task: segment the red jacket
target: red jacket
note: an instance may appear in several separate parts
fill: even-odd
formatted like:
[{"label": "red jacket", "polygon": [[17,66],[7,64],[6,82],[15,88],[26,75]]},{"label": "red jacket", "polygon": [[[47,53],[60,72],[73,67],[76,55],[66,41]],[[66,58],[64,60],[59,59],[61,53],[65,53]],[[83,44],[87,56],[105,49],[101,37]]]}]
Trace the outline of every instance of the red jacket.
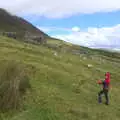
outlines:
[{"label": "red jacket", "polygon": [[110,83],[110,73],[108,71],[105,75],[105,82],[108,86]]},{"label": "red jacket", "polygon": [[103,88],[105,89],[109,89],[110,85],[110,73],[108,71],[105,75],[105,79],[103,83]]}]

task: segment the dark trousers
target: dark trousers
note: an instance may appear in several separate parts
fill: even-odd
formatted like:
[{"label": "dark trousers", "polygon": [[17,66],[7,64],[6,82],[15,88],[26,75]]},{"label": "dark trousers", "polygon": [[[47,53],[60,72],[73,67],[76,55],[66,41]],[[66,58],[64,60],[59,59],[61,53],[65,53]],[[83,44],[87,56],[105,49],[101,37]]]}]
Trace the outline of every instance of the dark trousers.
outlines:
[{"label": "dark trousers", "polygon": [[101,103],[102,101],[102,95],[104,94],[106,100],[106,104],[109,104],[108,91],[107,89],[104,89],[98,93],[98,102]]}]

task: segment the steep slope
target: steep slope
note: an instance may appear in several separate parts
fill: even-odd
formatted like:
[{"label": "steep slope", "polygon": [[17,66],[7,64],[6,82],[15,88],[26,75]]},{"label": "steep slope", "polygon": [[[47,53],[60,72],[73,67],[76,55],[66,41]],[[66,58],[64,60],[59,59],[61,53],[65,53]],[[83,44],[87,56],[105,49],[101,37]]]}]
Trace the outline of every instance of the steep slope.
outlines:
[{"label": "steep slope", "polygon": [[48,37],[48,35],[38,29],[30,23],[22,18],[15,16],[12,15],[6,11],[2,9],[0,9],[0,31],[11,32],[16,32],[22,35],[25,35],[23,34],[27,31],[31,33],[33,35],[43,35],[47,37]]},{"label": "steep slope", "polygon": [[[34,66],[35,70],[35,74],[31,78],[30,82],[32,86],[32,90],[27,92],[26,97],[25,95],[23,103],[23,107],[20,111],[14,112],[16,111],[11,111],[8,113],[2,113],[0,117],[4,120],[34,120],[32,119],[39,120],[104,120],[119,120],[120,116],[119,111],[120,110],[119,103],[120,99],[119,92],[120,65],[117,57],[114,61],[111,61],[112,58],[108,56],[100,59],[99,58],[92,59],[87,56],[85,60],[83,56],[74,55],[70,53],[57,52],[56,50],[49,49],[45,47],[36,45],[28,44],[17,41],[3,37],[0,37],[0,63],[7,60],[11,60],[20,61],[25,64]],[[110,92],[110,105],[105,107],[104,102],[103,98],[103,104],[97,104],[97,94],[101,87],[95,83],[99,79],[104,79],[104,73],[107,71],[111,72],[111,80],[112,88]],[[88,67],[88,63],[92,65],[92,67]],[[98,55],[103,56],[100,52]]]}]

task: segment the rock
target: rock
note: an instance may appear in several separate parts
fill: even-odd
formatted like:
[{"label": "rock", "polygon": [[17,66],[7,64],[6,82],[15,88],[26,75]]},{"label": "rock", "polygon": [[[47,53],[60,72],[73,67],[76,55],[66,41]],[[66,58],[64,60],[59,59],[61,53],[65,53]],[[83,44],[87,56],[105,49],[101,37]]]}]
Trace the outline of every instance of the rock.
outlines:
[{"label": "rock", "polygon": [[86,65],[90,68],[94,66],[91,64]]},{"label": "rock", "polygon": [[82,58],[85,60],[88,58],[84,57]]},{"label": "rock", "polygon": [[55,51],[54,56],[58,56],[58,55]]}]

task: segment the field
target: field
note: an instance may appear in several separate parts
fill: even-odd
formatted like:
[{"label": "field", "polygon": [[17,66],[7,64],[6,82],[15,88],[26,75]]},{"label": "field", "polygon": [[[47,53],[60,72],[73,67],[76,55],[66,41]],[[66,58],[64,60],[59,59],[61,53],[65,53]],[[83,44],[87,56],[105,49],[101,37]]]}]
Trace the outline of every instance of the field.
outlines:
[{"label": "field", "polygon": [[[120,82],[120,61],[119,57],[106,56],[99,52],[95,52],[94,58],[92,59],[87,55],[82,56],[73,54],[70,52],[65,52],[49,48],[45,46],[39,45],[34,45],[17,41],[4,37],[0,37],[0,62],[9,61],[13,60],[14,61],[19,61],[26,65],[33,66],[28,68],[35,73],[30,77],[30,83],[32,87],[32,90],[28,90],[22,102],[23,106],[20,110],[15,110],[17,111],[12,110],[8,112],[0,114],[1,120],[120,120],[120,98],[119,94],[120,90],[119,88]],[[103,99],[103,104],[98,104],[97,99],[97,95],[101,88],[102,87],[96,84],[97,80],[101,79],[103,80],[105,76],[104,75],[107,71],[111,72],[111,81],[112,87],[109,94],[110,100],[110,105],[106,106],[104,103],[104,96]],[[53,43],[57,44],[56,42],[52,41],[49,43],[53,44]],[[92,67],[88,67],[88,64],[92,65]],[[74,49],[74,46],[68,48]],[[72,46],[67,44],[64,48],[67,46]],[[91,53],[95,51],[94,49]],[[0,66],[1,68],[5,66]]]}]

